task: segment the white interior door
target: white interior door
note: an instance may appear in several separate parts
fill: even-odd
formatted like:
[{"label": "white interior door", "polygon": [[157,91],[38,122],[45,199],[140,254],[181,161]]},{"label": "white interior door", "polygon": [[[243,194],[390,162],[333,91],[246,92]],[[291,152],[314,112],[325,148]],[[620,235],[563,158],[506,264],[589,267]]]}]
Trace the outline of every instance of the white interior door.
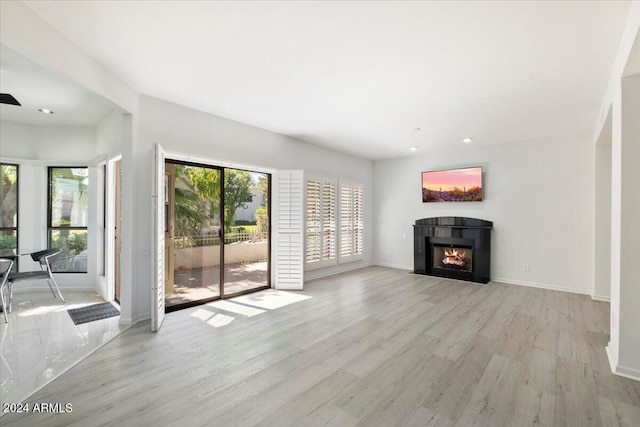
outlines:
[{"label": "white interior door", "polygon": [[165,241],[165,156],[161,145],[155,144],[154,190],[153,198],[154,208],[154,231],[155,235],[154,262],[154,279],[152,291],[152,317],[151,328],[154,332],[159,330],[165,315]]}]

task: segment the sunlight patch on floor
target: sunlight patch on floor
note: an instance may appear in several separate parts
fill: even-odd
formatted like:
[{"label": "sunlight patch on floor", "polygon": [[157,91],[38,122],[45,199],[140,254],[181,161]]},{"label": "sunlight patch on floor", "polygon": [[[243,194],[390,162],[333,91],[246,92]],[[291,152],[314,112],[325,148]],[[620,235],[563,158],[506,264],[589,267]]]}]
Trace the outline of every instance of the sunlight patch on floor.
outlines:
[{"label": "sunlight patch on floor", "polygon": [[209,326],[212,326],[216,328],[224,326],[230,324],[234,319],[235,321],[235,317],[226,315],[220,313],[216,313],[213,317],[206,322]]},{"label": "sunlight patch on floor", "polygon": [[272,289],[267,290],[263,291],[241,296],[233,299],[234,302],[271,310],[283,307],[287,305],[309,299],[312,297],[295,293]]},{"label": "sunlight patch on floor", "polygon": [[220,313],[201,308],[198,308],[189,315],[202,321],[208,325],[216,328],[224,326],[230,324],[235,318],[235,317]]},{"label": "sunlight patch on floor", "polygon": [[243,315],[247,317],[251,317],[260,314],[264,313],[266,311],[257,308],[244,305],[238,304],[232,301],[226,300],[221,300],[206,304],[207,306],[222,310],[233,313]]},{"label": "sunlight patch on floor", "polygon": [[237,317],[251,317],[265,313],[268,311],[278,309],[294,303],[303,301],[311,298],[310,296],[278,290],[270,289],[254,293],[237,297],[227,300],[220,300],[209,303],[199,307],[193,308],[189,316],[197,319],[210,326],[217,328],[230,324]]}]

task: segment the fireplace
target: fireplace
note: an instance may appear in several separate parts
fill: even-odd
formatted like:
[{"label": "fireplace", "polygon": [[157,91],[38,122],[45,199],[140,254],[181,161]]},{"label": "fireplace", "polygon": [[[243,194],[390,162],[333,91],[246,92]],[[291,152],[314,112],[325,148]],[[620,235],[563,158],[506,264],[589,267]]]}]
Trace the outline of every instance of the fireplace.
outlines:
[{"label": "fireplace", "polygon": [[417,220],[414,226],[414,273],[485,283],[490,282],[490,242],[492,222],[473,218],[455,217],[437,217]]}]

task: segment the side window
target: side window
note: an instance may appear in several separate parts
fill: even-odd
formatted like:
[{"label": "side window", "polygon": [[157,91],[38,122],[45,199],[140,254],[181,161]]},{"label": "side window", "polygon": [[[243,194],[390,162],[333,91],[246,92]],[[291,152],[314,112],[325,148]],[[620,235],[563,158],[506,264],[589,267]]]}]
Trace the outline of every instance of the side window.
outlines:
[{"label": "side window", "polygon": [[[19,206],[18,201],[18,165],[1,163],[0,164],[0,256],[18,254],[18,210]],[[14,271],[17,271],[17,262],[14,266]]]},{"label": "side window", "polygon": [[87,249],[88,197],[89,180],[87,167],[50,167],[48,175],[49,184],[48,199],[48,241],[49,247],[61,248],[62,252],[57,256],[52,265],[52,271],[58,272],[87,273]]}]

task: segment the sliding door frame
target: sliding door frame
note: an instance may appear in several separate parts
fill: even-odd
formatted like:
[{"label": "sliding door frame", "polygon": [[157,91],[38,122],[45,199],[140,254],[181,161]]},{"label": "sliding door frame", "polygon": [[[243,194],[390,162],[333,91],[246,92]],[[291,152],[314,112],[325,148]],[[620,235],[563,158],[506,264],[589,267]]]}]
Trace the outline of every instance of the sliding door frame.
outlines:
[{"label": "sliding door frame", "polygon": [[[182,155],[165,151],[165,164],[170,163],[188,166],[205,168],[218,170],[220,173],[220,218],[221,226],[219,230],[220,248],[220,262],[219,295],[214,297],[202,299],[174,305],[170,307],[165,307],[165,312],[171,312],[204,304],[210,302],[223,299],[230,298],[271,288],[272,284],[271,270],[272,256],[272,178],[275,171],[268,169],[246,165],[212,161],[205,159]],[[224,189],[225,175],[225,169],[233,169],[256,173],[266,174],[268,177],[268,194],[267,198],[268,222],[267,230],[268,242],[267,248],[268,254],[266,279],[268,279],[266,285],[230,294],[225,294],[224,289],[225,282],[224,278],[225,268],[225,236],[224,225],[225,215],[224,211],[225,205]]]}]

